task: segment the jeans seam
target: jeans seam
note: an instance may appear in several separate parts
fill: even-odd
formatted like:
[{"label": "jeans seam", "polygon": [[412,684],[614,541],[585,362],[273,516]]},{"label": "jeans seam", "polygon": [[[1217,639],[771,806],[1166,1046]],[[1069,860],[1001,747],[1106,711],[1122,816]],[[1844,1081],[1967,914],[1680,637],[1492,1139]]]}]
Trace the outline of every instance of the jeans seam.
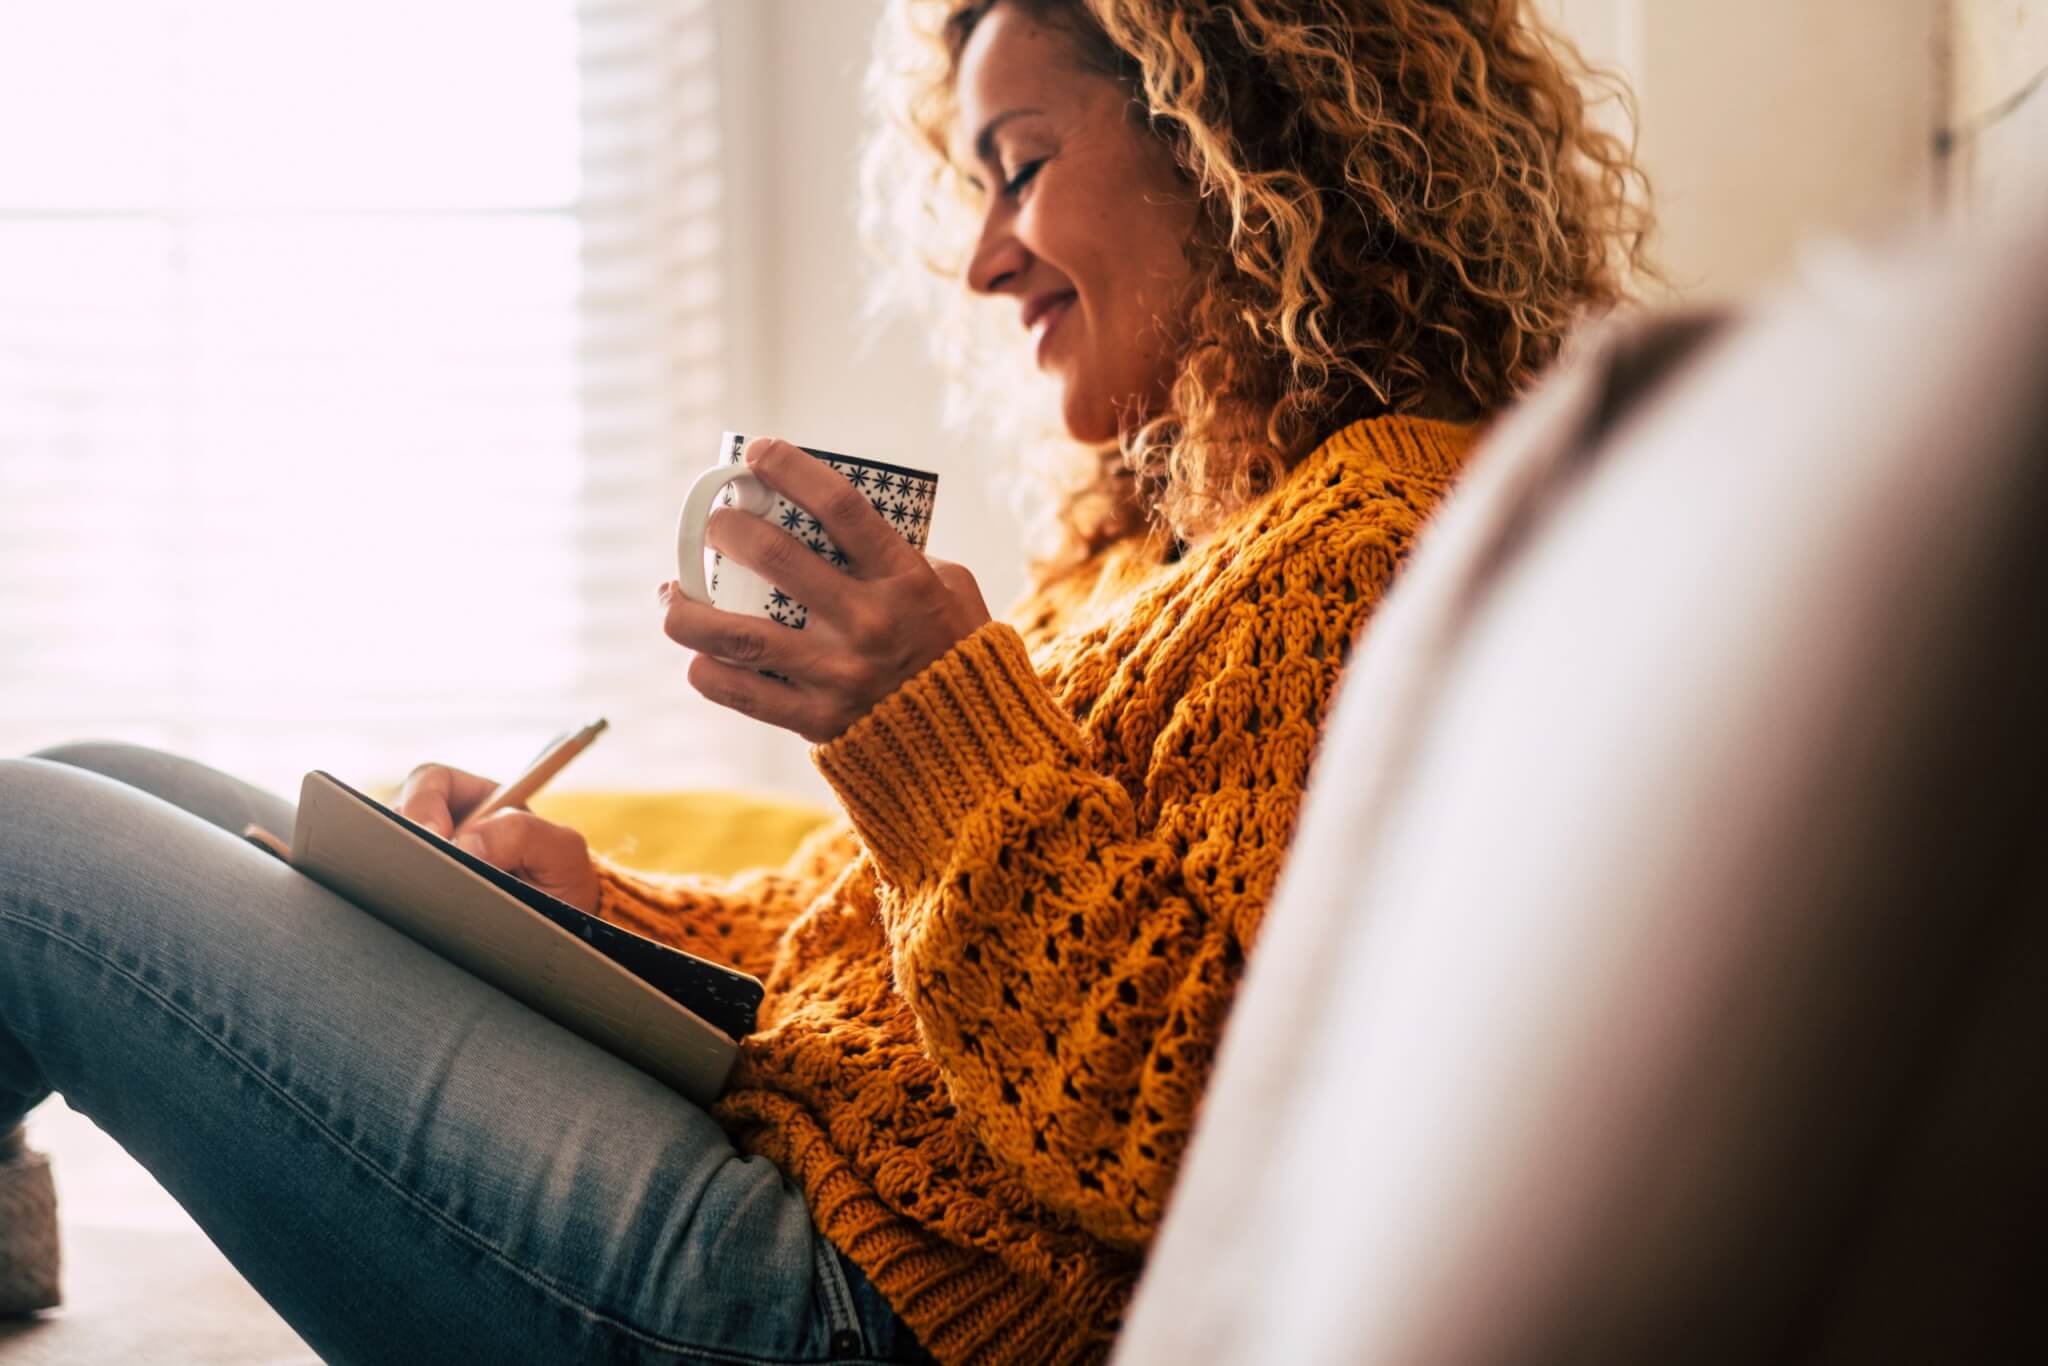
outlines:
[{"label": "jeans seam", "polygon": [[438,1210],[339,1135],[277,1081],[155,988],[93,946],[8,906],[0,905],[0,919],[21,925],[79,953],[121,979],[169,1015],[183,1023],[295,1113],[340,1152],[387,1187],[414,1210],[497,1262],[505,1271],[563,1305],[646,1346],[716,1360],[756,1366],[788,1366],[788,1359],[708,1347],[656,1335],[582,1302],[534,1270],[522,1266],[484,1236]]},{"label": "jeans seam", "polygon": [[844,1331],[854,1332],[864,1351],[867,1335],[863,1328],[837,1252],[833,1245],[821,1235],[815,1234],[815,1258],[825,1299],[828,1324],[828,1353],[831,1338]]}]

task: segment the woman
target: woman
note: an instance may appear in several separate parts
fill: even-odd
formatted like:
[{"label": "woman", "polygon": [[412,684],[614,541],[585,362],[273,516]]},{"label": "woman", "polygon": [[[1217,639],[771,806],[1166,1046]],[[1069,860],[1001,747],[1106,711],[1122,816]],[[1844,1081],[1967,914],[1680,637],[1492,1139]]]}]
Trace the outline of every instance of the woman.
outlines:
[{"label": "woman", "polygon": [[[808,738],[848,817],[781,870],[725,885],[637,875],[527,812],[503,812],[466,837],[478,854],[623,925],[761,974],[769,994],[727,1094],[710,1115],[502,998],[145,788],[223,827],[291,821],[277,800],[169,756],[99,745],[1,765],[0,1131],[54,1087],[139,1155],[318,1350],[340,1359],[1066,1360],[1106,1353],[1171,1189],[1213,1050],[1278,870],[1340,662],[1489,415],[1551,357],[1576,317],[1619,301],[1643,231],[1627,152],[1587,126],[1574,63],[1514,0],[1451,6],[1411,0],[954,0],[898,6],[885,24],[875,86],[898,116],[871,163],[964,305],[1022,329],[1085,468],[1060,503],[1061,546],[1010,620],[993,622],[965,569],[926,562],[793,446],[757,441],[746,458],[763,479],[812,509],[854,562],[841,573],[756,519],[721,515],[711,540],[813,606],[802,633],[662,594],[664,624],[708,698]],[[400,808],[445,832],[490,784],[434,765],[408,779]]]}]

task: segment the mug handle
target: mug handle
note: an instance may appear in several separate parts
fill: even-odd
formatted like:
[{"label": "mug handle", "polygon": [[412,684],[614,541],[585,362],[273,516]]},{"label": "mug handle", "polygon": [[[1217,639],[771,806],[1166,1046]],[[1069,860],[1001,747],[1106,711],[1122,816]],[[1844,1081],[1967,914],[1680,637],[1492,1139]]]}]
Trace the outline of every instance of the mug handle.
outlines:
[{"label": "mug handle", "polygon": [[744,465],[727,464],[705,471],[693,483],[685,497],[677,527],[678,582],[685,596],[707,606],[713,603],[704,571],[705,533],[709,515],[720,492],[729,484],[746,480],[736,492],[736,504],[743,510],[761,516],[773,507],[773,495]]}]

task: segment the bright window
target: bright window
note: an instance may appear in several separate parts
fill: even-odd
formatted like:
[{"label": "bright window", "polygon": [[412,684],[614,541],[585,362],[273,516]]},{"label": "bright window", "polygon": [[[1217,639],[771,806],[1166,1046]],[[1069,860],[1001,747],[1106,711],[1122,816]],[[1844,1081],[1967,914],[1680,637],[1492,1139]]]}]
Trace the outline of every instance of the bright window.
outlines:
[{"label": "bright window", "polygon": [[685,0],[322,0],[68,0],[0,7],[0,752],[17,753],[68,738],[118,736],[179,750],[293,793],[308,767],[375,783],[427,757],[505,770],[559,729],[605,713],[615,732],[577,766],[580,777],[639,785],[743,782],[761,740],[755,727],[717,726],[682,682],[683,656],[659,638],[652,587],[671,572],[669,515],[689,474],[714,448],[721,385],[716,99],[710,6]]}]

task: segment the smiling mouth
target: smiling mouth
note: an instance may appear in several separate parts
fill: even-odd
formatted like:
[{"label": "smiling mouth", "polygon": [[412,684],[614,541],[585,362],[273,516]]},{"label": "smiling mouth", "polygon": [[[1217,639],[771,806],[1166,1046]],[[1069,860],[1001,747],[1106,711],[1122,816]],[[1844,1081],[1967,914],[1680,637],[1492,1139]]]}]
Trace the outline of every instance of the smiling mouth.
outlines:
[{"label": "smiling mouth", "polygon": [[1069,294],[1056,301],[1038,318],[1033,323],[1029,335],[1039,360],[1043,361],[1047,343],[1053,333],[1063,320],[1077,299],[1077,295]]}]

